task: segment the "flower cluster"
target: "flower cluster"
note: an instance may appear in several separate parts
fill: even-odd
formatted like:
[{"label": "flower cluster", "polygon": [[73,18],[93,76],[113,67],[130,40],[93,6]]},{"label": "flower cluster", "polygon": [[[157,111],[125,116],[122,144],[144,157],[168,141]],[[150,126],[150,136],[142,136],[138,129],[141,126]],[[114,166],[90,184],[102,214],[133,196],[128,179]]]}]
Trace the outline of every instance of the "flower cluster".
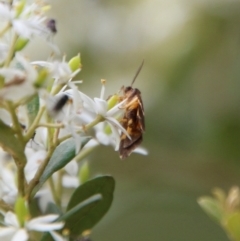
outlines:
[{"label": "flower cluster", "polygon": [[[40,237],[44,240],[45,235],[51,235],[54,240],[67,240],[70,236],[78,237],[82,235],[83,230],[79,233],[74,230],[74,223],[71,219],[87,205],[96,205],[107,194],[99,189],[99,193],[94,191],[85,201],[81,200],[82,195],[73,194],[70,200],[64,201],[64,190],[68,188],[76,188],[75,193],[82,192],[83,185],[89,178],[89,168],[85,161],[84,165],[79,164],[95,147],[102,144],[112,146],[117,152],[122,134],[131,138],[120,122],[124,109],[125,100],[119,101],[117,94],[105,101],[104,93],[106,81],[101,79],[101,93],[99,98],[92,98],[79,90],[79,86],[83,81],[73,80],[81,70],[81,60],[79,54],[67,61],[64,56],[62,60],[42,61],[31,62],[21,51],[29,44],[35,36],[41,36],[59,55],[59,50],[53,43],[53,36],[57,31],[55,19],[46,18],[46,12],[51,7],[43,1],[12,0],[14,1],[0,1],[0,134],[0,217],[3,221],[0,225],[0,238],[7,240],[35,240]],[[138,148],[134,151],[144,154],[148,154],[143,148]],[[104,177],[109,183],[109,187],[113,188],[112,180],[108,177]],[[95,182],[102,186],[102,179],[97,179]]]}]

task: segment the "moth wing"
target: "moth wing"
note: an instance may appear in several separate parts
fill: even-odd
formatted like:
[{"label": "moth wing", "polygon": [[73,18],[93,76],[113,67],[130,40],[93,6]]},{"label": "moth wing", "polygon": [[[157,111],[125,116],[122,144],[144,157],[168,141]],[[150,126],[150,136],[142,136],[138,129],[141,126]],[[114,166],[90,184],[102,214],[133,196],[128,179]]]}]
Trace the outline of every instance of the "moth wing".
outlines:
[{"label": "moth wing", "polygon": [[125,148],[120,144],[119,152],[120,154],[120,158],[123,159],[127,158],[132,152],[135,149],[141,144],[142,140],[142,135],[140,135],[138,139],[130,145],[129,146]]}]

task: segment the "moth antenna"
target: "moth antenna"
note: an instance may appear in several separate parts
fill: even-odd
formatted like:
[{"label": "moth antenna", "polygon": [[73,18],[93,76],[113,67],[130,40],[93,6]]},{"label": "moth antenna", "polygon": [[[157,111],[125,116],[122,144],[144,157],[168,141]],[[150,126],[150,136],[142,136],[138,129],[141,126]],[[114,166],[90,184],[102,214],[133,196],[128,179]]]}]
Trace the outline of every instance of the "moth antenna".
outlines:
[{"label": "moth antenna", "polygon": [[132,81],[131,86],[132,88],[132,84],[133,85],[141,70],[143,66],[144,62],[144,60],[143,60],[136,73]]}]

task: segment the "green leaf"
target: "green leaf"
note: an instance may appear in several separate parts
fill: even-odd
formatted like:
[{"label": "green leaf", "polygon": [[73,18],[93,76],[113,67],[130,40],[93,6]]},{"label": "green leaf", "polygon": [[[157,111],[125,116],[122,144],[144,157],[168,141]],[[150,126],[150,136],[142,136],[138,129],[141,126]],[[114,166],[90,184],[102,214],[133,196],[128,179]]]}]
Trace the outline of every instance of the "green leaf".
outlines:
[{"label": "green leaf", "polygon": [[[38,184],[35,187],[31,195],[34,196],[36,193],[42,186],[49,177],[55,172],[62,168],[72,160],[75,156],[75,142],[72,138],[65,141],[58,146],[55,150],[47,166],[39,180]],[[91,139],[88,137],[86,137],[82,139],[82,144],[81,142],[82,147]]]},{"label": "green leaf", "polygon": [[40,210],[39,203],[39,199],[37,198],[35,198],[30,201],[28,205],[30,214],[32,218],[35,217],[41,216],[42,215],[42,211]]},{"label": "green leaf", "polygon": [[101,200],[102,200],[102,196],[100,194],[96,194],[81,202],[79,203],[69,210],[63,215],[60,217],[58,221],[64,221],[70,218],[74,215],[80,210],[86,207],[89,208],[91,205],[91,207],[96,206],[97,203]]},{"label": "green leaf", "polygon": [[[65,228],[69,229],[71,235],[76,236],[80,235],[84,231],[91,228],[100,221],[101,218],[103,217],[110,207],[113,199],[113,195],[115,184],[114,179],[110,176],[101,176],[103,177],[98,177],[87,182],[77,188],[73,194],[71,198],[67,207],[67,214],[71,209],[72,214],[67,217],[65,224]],[[73,212],[74,209],[85,200],[97,194],[100,194],[102,198],[99,202],[95,204],[91,202],[89,204],[77,209]]]},{"label": "green leaf", "polygon": [[22,160],[22,161],[26,160],[26,158],[24,152],[24,146],[22,146],[18,139],[15,137],[14,133],[10,127],[5,124],[0,120],[0,145],[5,151],[11,155],[12,155],[15,160]]},{"label": "green leaf", "polygon": [[27,104],[28,117],[29,121],[29,125],[31,125],[33,122],[35,118],[36,117],[39,110],[39,99],[38,95],[34,96]]},{"label": "green leaf", "polygon": [[[94,220],[98,222],[101,218],[106,212],[110,206],[112,201],[112,194],[114,187],[114,181],[112,177],[106,176],[98,178],[89,181],[87,186],[85,186],[87,183],[78,187],[75,191],[71,198],[72,202],[77,203],[69,208],[71,200],[68,205],[68,209],[67,212],[57,219],[58,222],[63,221],[67,222],[64,229],[67,227],[70,231],[72,229],[66,226],[68,221],[71,227],[75,226],[71,219],[76,218],[82,220],[82,222],[89,222],[83,217],[88,215],[91,220],[90,214],[95,210],[99,212],[97,221],[96,219],[96,215]],[[47,232],[42,236],[41,241],[54,241],[50,233]],[[86,199],[79,197],[79,195],[90,194],[95,192],[98,190],[101,192],[91,195]],[[86,229],[82,229],[77,233],[70,232],[70,235],[79,235]],[[106,201],[102,204],[103,197],[101,193],[106,193],[104,194]],[[86,191],[90,188],[92,189],[93,185],[95,190],[90,191]],[[109,194],[111,197],[109,200]],[[94,224],[93,225],[88,227],[92,227]],[[78,222],[76,225],[78,226]],[[82,217],[82,219],[79,218]]]},{"label": "green leaf", "polygon": [[236,241],[240,241],[240,212],[237,212],[231,215],[231,216],[227,218],[225,226],[228,231],[230,236]]},{"label": "green leaf", "polygon": [[204,211],[213,219],[219,223],[221,223],[222,217],[223,219],[224,212],[218,201],[213,198],[209,197],[201,197],[198,201],[199,204]]},{"label": "green leaf", "polygon": [[52,202],[49,202],[47,205],[47,207],[45,213],[48,214],[53,214],[62,215],[62,212],[57,205]]}]

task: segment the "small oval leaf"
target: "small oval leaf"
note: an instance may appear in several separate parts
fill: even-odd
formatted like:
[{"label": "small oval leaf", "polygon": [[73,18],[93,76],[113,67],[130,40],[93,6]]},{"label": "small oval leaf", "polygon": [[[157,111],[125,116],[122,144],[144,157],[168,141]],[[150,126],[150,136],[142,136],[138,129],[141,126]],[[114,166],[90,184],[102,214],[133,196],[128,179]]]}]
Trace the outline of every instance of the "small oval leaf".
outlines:
[{"label": "small oval leaf", "polygon": [[200,199],[199,197],[198,203],[205,212],[213,219],[219,223],[221,223],[222,219],[224,215],[224,212],[222,208],[219,204],[218,200],[213,199],[215,198],[207,197],[201,197]]},{"label": "small oval leaf", "polygon": [[39,99],[38,95],[34,96],[27,104],[27,111],[29,123],[30,126],[32,124],[35,118],[36,117],[39,110],[39,104],[40,106]]},{"label": "small oval leaf", "polygon": [[97,194],[101,194],[101,200],[94,204],[89,202],[90,205],[86,205],[80,209],[79,209],[66,219],[65,228],[69,229],[71,236],[79,236],[84,231],[93,227],[103,217],[110,207],[113,199],[113,195],[115,184],[114,179],[110,176],[102,176],[91,180],[78,187],[73,194],[70,200],[67,208],[67,212],[75,207],[85,200]]},{"label": "small oval leaf", "polygon": [[17,138],[15,137],[14,133],[10,127],[5,124],[0,120],[0,146],[7,152],[11,155],[12,155],[15,160],[27,161],[24,153],[24,145],[21,145],[21,144]]}]

